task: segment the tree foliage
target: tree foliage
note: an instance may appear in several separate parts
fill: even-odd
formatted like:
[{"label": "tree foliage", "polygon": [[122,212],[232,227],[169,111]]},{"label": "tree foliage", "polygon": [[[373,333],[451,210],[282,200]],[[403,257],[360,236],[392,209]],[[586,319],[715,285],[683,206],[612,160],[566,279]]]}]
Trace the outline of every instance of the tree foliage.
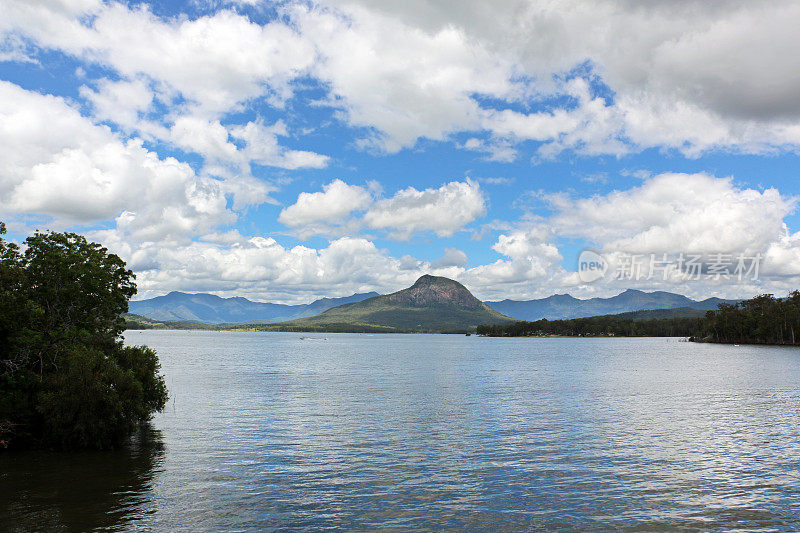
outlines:
[{"label": "tree foliage", "polygon": [[[128,437],[138,423],[165,406],[167,393],[156,353],[145,347],[125,347],[120,339],[126,323],[121,315],[127,311],[129,298],[136,293],[135,277],[118,256],[74,233],[38,232],[26,239],[24,249],[0,237],[0,445],[36,445],[67,448],[105,448],[117,446]],[[0,222],[0,235],[5,234],[5,226]]]},{"label": "tree foliage", "polygon": [[506,325],[486,325],[478,326],[477,334],[488,336],[508,336],[512,337],[525,336],[600,336],[655,337],[690,336],[697,333],[701,319],[695,318],[671,318],[639,320],[612,315],[572,319],[554,320],[521,321]]},{"label": "tree foliage", "polygon": [[779,299],[770,294],[765,294],[733,305],[721,304],[718,310],[707,313],[699,338],[710,342],[759,344],[800,345],[800,292],[795,290],[785,298]]}]

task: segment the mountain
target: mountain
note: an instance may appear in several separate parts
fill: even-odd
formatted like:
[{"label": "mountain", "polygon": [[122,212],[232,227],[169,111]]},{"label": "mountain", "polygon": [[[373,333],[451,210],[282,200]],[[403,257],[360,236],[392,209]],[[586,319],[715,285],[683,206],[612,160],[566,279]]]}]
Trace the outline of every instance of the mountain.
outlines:
[{"label": "mountain", "polygon": [[316,316],[278,324],[279,329],[294,330],[405,332],[464,332],[473,330],[479,324],[500,324],[514,322],[511,318],[504,316],[477,299],[461,284],[448,278],[423,275],[409,288],[390,294],[332,308]]},{"label": "mountain", "polygon": [[174,291],[166,295],[144,300],[129,302],[129,312],[158,321],[170,321],[204,323],[265,323],[280,322],[314,315],[336,306],[360,301],[377,296],[376,292],[365,293],[339,298],[323,298],[305,305],[288,305],[269,303],[254,302],[242,297],[222,298],[218,296],[204,293],[192,294]]},{"label": "mountain", "polygon": [[566,294],[556,295],[541,299],[523,301],[507,300],[486,303],[491,307],[502,314],[521,320],[533,321],[543,318],[552,319],[563,319],[625,313],[635,311],[660,309],[689,308],[700,310],[716,310],[719,303],[735,303],[735,300],[725,300],[717,298],[710,298],[700,301],[693,300],[685,296],[662,291],[650,292],[629,289],[616,296],[608,298],[593,298],[584,300],[578,299]]}]

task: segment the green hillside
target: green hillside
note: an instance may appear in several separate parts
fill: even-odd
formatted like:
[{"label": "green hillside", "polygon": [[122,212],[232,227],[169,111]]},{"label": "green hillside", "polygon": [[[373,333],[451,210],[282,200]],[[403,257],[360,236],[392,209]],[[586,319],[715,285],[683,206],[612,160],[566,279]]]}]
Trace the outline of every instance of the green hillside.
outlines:
[{"label": "green hillside", "polygon": [[476,298],[462,284],[447,278],[426,275],[421,277],[412,287],[387,295],[374,297],[360,302],[335,307],[315,316],[282,323],[268,328],[286,331],[375,332],[413,332],[422,333],[465,332],[474,331],[479,324],[507,324],[515,321],[499,313]]},{"label": "green hillside", "polygon": [[700,318],[705,316],[708,311],[704,310],[687,307],[678,307],[680,308],[642,310],[616,314],[612,315],[604,315],[623,319],[628,318],[635,320],[666,319],[675,318]]}]

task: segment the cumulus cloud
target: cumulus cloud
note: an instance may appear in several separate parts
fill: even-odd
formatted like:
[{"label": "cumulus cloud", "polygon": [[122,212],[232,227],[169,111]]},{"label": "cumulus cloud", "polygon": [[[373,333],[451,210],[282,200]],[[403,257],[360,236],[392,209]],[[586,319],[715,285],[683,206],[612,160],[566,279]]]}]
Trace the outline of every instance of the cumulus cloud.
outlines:
[{"label": "cumulus cloud", "polygon": [[190,166],[173,158],[162,158],[142,146],[141,141],[121,141],[107,127],[94,125],[62,99],[27,91],[9,82],[0,82],[0,206],[6,213],[47,215],[65,223],[84,223],[116,220],[118,228],[137,240],[184,239],[235,219],[235,214],[226,207],[227,184],[222,181],[196,176]]},{"label": "cumulus cloud", "polygon": [[[401,25],[404,36],[416,31],[432,36],[448,30],[464,37],[463,42],[499,65],[513,65],[505,71],[508,79],[521,72],[534,82],[525,84],[524,95],[539,98],[554,96],[569,97],[543,111],[516,111],[502,104],[462,110],[462,129],[469,129],[477,117],[482,127],[503,140],[536,140],[547,144],[541,154],[550,157],[567,148],[587,153],[621,153],[656,146],[672,148],[693,156],[716,147],[757,153],[777,148],[796,149],[800,141],[797,123],[800,107],[795,96],[800,89],[800,59],[789,51],[800,45],[795,27],[800,15],[800,6],[789,0],[780,0],[766,5],[738,1],[706,2],[690,0],[678,11],[669,3],[610,0],[588,3],[577,0],[553,3],[533,3],[520,0],[501,0],[488,5],[476,0],[453,3],[422,0],[403,2],[378,2],[374,0],[328,0],[362,25],[387,27],[385,19]],[[591,80],[606,85],[614,95],[576,87]],[[474,88],[475,93],[512,99],[495,88]],[[399,112],[404,107],[400,101],[380,103]],[[438,131],[434,129],[420,135],[437,139]],[[404,79],[413,79],[413,70],[397,74]],[[357,24],[350,25],[350,32],[361,27]]]},{"label": "cumulus cloud", "polygon": [[512,298],[521,299],[543,295],[546,291],[551,290],[563,270],[559,263],[563,259],[558,249],[552,242],[552,236],[547,229],[530,227],[500,234],[492,248],[508,259],[499,259],[492,263],[477,266],[465,271],[461,277],[469,286],[474,287],[486,298]]},{"label": "cumulus cloud", "polygon": [[[691,156],[719,148],[758,153],[778,149],[796,150],[800,144],[799,109],[795,96],[800,90],[800,58],[790,52],[800,44],[794,28],[800,16],[800,6],[788,0],[777,0],[768,6],[731,0],[724,2],[690,1],[679,11],[662,2],[637,3],[626,0],[545,3],[505,0],[494,2],[489,10],[484,2],[376,2],[372,0],[323,0],[315,4],[282,4],[279,18],[261,25],[227,8],[193,19],[163,19],[143,7],[88,1],[37,3],[6,0],[0,30],[7,40],[22,36],[44,47],[58,49],[115,70],[125,80],[149,80],[156,96],[179,110],[210,120],[243,108],[253,98],[262,98],[279,108],[295,93],[297,80],[310,75],[328,90],[322,101],[339,111],[338,116],[352,126],[368,128],[360,145],[393,152],[413,145],[421,138],[447,140],[453,133],[484,131],[491,139],[470,138],[461,146],[486,153],[493,160],[508,161],[517,157],[516,145],[529,140],[543,144],[536,155],[550,158],[567,149],[586,154],[621,154],[653,147],[673,148]],[[103,103],[116,98],[110,85],[84,96],[96,105],[98,113],[127,125],[138,108],[109,113]],[[303,151],[287,153],[278,165],[284,168],[319,165],[319,159]]]},{"label": "cumulus cloud", "polygon": [[560,212],[549,221],[560,233],[587,238],[604,249],[634,253],[675,253],[752,252],[763,250],[783,233],[784,219],[794,208],[797,200],[782,195],[774,188],[762,190],[736,188],[731,178],[718,178],[705,174],[688,174],[666,173],[648,179],[640,186],[602,196],[574,200],[562,197],[553,198],[553,204]]},{"label": "cumulus cloud", "polygon": [[449,236],[485,213],[485,199],[477,182],[470,180],[462,182],[454,181],[435,188],[420,190],[410,187],[401,190],[387,198],[376,197],[364,187],[349,184],[337,179],[322,187],[324,191],[312,193],[304,192],[299,195],[296,202],[281,211],[278,220],[286,226],[296,229],[296,234],[304,238],[314,235],[332,235],[344,232],[355,233],[365,228],[387,231],[387,238],[398,240],[406,240],[416,233],[431,231],[440,237]]},{"label": "cumulus cloud", "polygon": [[[645,178],[640,186],[586,198],[574,198],[561,194],[546,197],[555,213],[545,218],[535,217],[521,221],[520,229],[501,234],[492,249],[511,258],[488,271],[512,280],[527,276],[530,280],[535,271],[512,270],[513,263],[521,258],[550,258],[535,285],[551,292],[571,286],[574,293],[588,295],[610,295],[632,287],[648,290],[661,289],[704,298],[712,294],[730,297],[745,297],[760,292],[785,292],[800,281],[799,256],[800,234],[791,234],[784,220],[795,208],[798,199],[782,194],[774,188],[760,190],[738,187],[732,178],[720,178],[705,174],[666,173]],[[714,279],[704,275],[688,281],[685,273],[676,268],[668,269],[665,275],[650,276],[647,272],[649,258],[674,262],[682,255],[699,257],[703,266],[713,262],[715,257],[727,257],[733,270],[738,257],[747,257],[747,268],[754,257],[760,257],[758,279]],[[558,238],[579,239],[605,256],[611,273],[604,282],[586,284],[574,273],[562,267],[555,247],[548,251]],[[624,270],[626,263],[637,257],[641,270],[639,280],[614,274]],[[520,284],[522,293],[537,290],[530,285]]]},{"label": "cumulus cloud", "polygon": [[390,292],[411,284],[421,273],[420,269],[404,269],[401,260],[392,257],[366,239],[345,237],[331,241],[327,247],[317,249],[301,246],[286,248],[271,238],[254,237],[226,245],[198,242],[172,248],[149,246],[140,247],[135,251],[133,261],[143,266],[137,279],[142,297],[159,295],[168,290],[212,291],[222,294],[244,295],[257,299],[295,303],[307,302],[322,295],[340,296],[375,290]]},{"label": "cumulus cloud", "polygon": [[431,264],[432,268],[463,267],[467,264],[468,258],[465,252],[456,248],[446,247],[443,254],[436,262]]},{"label": "cumulus cloud", "polygon": [[109,65],[127,77],[145,75],[163,84],[162,92],[166,95],[173,91],[197,106],[204,113],[217,113],[228,110],[247,99],[263,94],[266,86],[275,97],[286,98],[292,92],[288,83],[310,65],[314,56],[314,49],[287,25],[278,21],[260,25],[250,21],[247,17],[226,10],[192,20],[163,21],[145,8],[130,9],[122,4],[111,3],[96,11],[90,25],[81,32],[87,37],[73,44],[67,38],[62,46],[89,59]]},{"label": "cumulus cloud", "polygon": [[434,32],[427,32],[372,11],[351,6],[346,13],[317,8],[294,7],[290,12],[300,31],[319,50],[320,58],[312,70],[314,75],[328,83],[331,89],[330,103],[340,108],[345,119],[352,124],[372,128],[375,136],[365,139],[366,144],[392,152],[413,145],[418,138],[444,139],[450,132],[478,127],[480,105],[471,95],[477,93],[505,97],[514,93],[516,84],[510,80],[514,72],[513,63],[474,44],[463,30],[452,27],[441,28]]},{"label": "cumulus cloud", "polygon": [[300,168],[324,168],[327,164],[330,157],[309,151],[287,149],[279,145],[277,138],[289,136],[288,129],[283,121],[280,120],[268,126],[261,122],[249,122],[243,125],[230,128],[230,136],[243,142],[245,146],[241,151],[245,161],[267,166],[277,167],[292,170]]},{"label": "cumulus cloud", "polygon": [[[591,197],[573,198],[563,194],[546,197],[553,213],[546,216],[527,215],[514,228],[503,228],[492,246],[493,250],[504,257],[493,262],[458,271],[452,275],[486,299],[508,298],[517,299],[538,298],[565,291],[581,297],[614,295],[628,288],[673,291],[702,299],[711,295],[738,298],[764,292],[786,293],[800,282],[800,234],[789,231],[784,219],[794,211],[797,200],[774,189],[759,190],[737,186],[731,177],[720,178],[706,174],[667,173],[644,178],[642,185]],[[701,256],[705,266],[721,253],[735,263],[739,255],[751,258],[760,255],[759,279],[714,279],[702,274],[699,279],[687,281],[685,274],[673,269],[666,277],[644,275],[639,279],[623,279],[613,274],[627,258],[638,257],[646,264],[649,257],[661,258],[665,254],[673,262],[680,254]],[[574,272],[574,266],[565,264],[557,242],[564,239],[578,239],[603,254],[609,262],[611,274],[603,281],[587,284]]]},{"label": "cumulus cloud", "polygon": [[[144,116],[152,109],[155,95],[147,80],[141,79],[112,81],[104,77],[96,83],[96,90],[85,85],[80,88],[80,94],[92,105],[94,116],[101,121],[107,121],[112,122],[127,132],[144,131],[152,132],[158,125],[146,123]],[[164,136],[166,130],[158,130],[159,136]]]},{"label": "cumulus cloud", "polygon": [[[0,22],[0,34],[25,36],[40,46],[61,50],[78,58],[115,70],[120,80],[101,79],[82,88],[80,94],[92,107],[95,118],[113,123],[124,131],[167,142],[207,158],[207,171],[219,174],[250,173],[249,163],[288,169],[325,167],[329,157],[309,151],[289,149],[280,145],[277,138],[288,136],[287,126],[281,121],[266,125],[260,119],[228,128],[219,122],[222,116],[243,109],[248,100],[263,96],[279,107],[293,92],[291,82],[307,70],[314,58],[314,47],[281,20],[261,25],[227,9],[191,20],[181,19],[165,20],[151,13],[146,5],[131,8],[121,3],[78,2],[30,3],[9,1],[4,6],[5,22]],[[167,113],[153,108],[155,101],[167,109]]]},{"label": "cumulus cloud", "polygon": [[328,156],[308,151],[294,150],[288,149],[279,143],[278,136],[288,136],[286,125],[280,120],[268,126],[262,122],[249,122],[243,125],[225,126],[218,120],[208,120],[195,115],[184,115],[177,118],[169,130],[168,139],[175,145],[187,152],[193,152],[201,155],[206,163],[205,168],[208,173],[221,176],[249,175],[251,171],[251,164],[255,164],[292,170],[300,168],[324,168],[329,160]]},{"label": "cumulus cloud", "polygon": [[512,162],[518,157],[518,150],[514,148],[509,141],[500,139],[492,139],[488,141],[472,137],[468,139],[463,143],[456,145],[462,149],[486,153],[485,159],[489,161],[506,162]]},{"label": "cumulus cloud", "polygon": [[365,188],[354,185],[349,185],[338,178],[323,187],[323,192],[310,193],[304,192],[299,194],[296,202],[282,210],[278,218],[281,223],[293,228],[303,227],[312,232],[324,231],[322,227],[328,228],[332,224],[342,223],[351,213],[365,209],[372,201],[372,196]]},{"label": "cumulus cloud", "polygon": [[445,184],[438,188],[419,190],[409,187],[398,192],[390,198],[379,200],[364,214],[364,221],[367,226],[374,229],[389,229],[394,237],[400,239],[407,238],[413,233],[421,231],[433,231],[439,236],[448,236],[485,213],[485,201],[478,183],[471,180],[463,182],[456,181]]},{"label": "cumulus cloud", "polygon": [[284,247],[273,238],[218,235],[215,242],[195,242],[169,248],[148,244],[131,249],[118,248],[109,234],[105,242],[137,268],[140,297],[151,297],[171,290],[210,291],[223,295],[241,295],[260,300],[294,303],[307,302],[322,295],[339,296],[374,290],[385,294],[407,287],[423,274],[444,275],[464,282],[481,297],[486,298],[509,294],[510,290],[518,289],[520,295],[532,293],[530,282],[543,279],[543,269],[558,257],[558,253],[543,247],[543,257],[529,256],[466,269],[466,255],[458,249],[448,249],[439,261],[432,263],[407,255],[397,258],[375,246],[373,242],[363,238],[343,237],[333,240],[325,247],[317,249],[304,246]]}]

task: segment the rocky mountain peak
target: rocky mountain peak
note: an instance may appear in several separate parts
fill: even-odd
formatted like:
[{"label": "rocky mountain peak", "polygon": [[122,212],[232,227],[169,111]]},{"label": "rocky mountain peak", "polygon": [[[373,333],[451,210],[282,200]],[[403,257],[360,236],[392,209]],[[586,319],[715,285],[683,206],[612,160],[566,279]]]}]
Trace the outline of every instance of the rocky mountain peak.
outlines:
[{"label": "rocky mountain peak", "polygon": [[390,301],[418,307],[426,307],[440,305],[453,305],[470,309],[477,309],[482,307],[483,303],[474,296],[461,284],[449,278],[426,275],[422,275],[410,288],[402,290],[387,296]]}]

